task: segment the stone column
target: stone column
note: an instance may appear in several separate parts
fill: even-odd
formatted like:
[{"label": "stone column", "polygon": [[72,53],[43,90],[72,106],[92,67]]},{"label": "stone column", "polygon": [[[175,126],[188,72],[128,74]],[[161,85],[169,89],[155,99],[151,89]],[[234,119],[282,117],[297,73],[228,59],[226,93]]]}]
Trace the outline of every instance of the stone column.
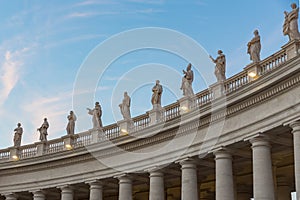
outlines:
[{"label": "stone column", "polygon": [[40,191],[35,191],[31,192],[33,193],[33,200],[45,200],[46,198],[45,194],[43,193],[45,192],[38,190]]},{"label": "stone column", "polygon": [[198,193],[197,174],[197,170],[195,161],[192,159],[188,158],[188,159],[180,161],[181,168],[182,172],[181,194],[181,199],[184,200],[198,200]]},{"label": "stone column", "polygon": [[272,170],[271,150],[270,149],[271,147],[268,141],[265,137],[260,136],[250,139],[251,145],[252,143],[253,163],[253,187],[254,199],[257,200],[275,200],[274,185]]},{"label": "stone column", "polygon": [[88,199],[93,200],[103,200],[103,186],[101,182],[99,181],[95,181],[93,182],[89,182],[90,188],[90,198]]},{"label": "stone column", "polygon": [[6,194],[5,197],[6,200],[17,200],[17,196],[13,193],[9,194]]},{"label": "stone column", "polygon": [[68,186],[64,186],[60,188],[61,190],[61,200],[73,200],[74,196],[74,192],[72,187]]},{"label": "stone column", "polygon": [[291,122],[290,126],[292,129],[293,138],[294,148],[294,161],[295,179],[295,186],[296,194],[297,198],[295,199],[299,200],[300,198],[300,121],[296,121],[292,123]]},{"label": "stone column", "polygon": [[118,177],[119,181],[119,200],[132,200],[132,182],[131,178],[127,175],[123,175],[123,176]]},{"label": "stone column", "polygon": [[234,194],[233,175],[232,168],[232,156],[225,150],[221,149],[214,152],[216,165],[215,171],[216,169],[216,200],[233,200],[235,199]]},{"label": "stone column", "polygon": [[291,194],[292,190],[290,186],[291,185],[289,185],[286,177],[277,177],[277,200],[291,200]]},{"label": "stone column", "polygon": [[150,187],[149,196],[149,200],[165,200],[164,183],[164,177],[163,173],[158,170],[151,170],[149,171],[150,175]]}]

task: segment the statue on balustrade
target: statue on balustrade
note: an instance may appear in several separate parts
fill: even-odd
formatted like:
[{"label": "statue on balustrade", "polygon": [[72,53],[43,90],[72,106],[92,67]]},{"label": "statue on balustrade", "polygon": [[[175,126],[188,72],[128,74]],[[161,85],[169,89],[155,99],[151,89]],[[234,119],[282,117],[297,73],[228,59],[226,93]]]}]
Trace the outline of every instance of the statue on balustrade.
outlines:
[{"label": "statue on balustrade", "polygon": [[124,120],[130,120],[131,118],[130,107],[131,99],[126,91],[125,93],[124,91],[124,97],[121,104],[119,104],[120,110]]},{"label": "statue on balustrade", "polygon": [[68,122],[66,129],[68,135],[73,135],[75,131],[75,122],[77,119],[77,118],[73,111],[70,111],[70,114],[67,116]]},{"label": "statue on balustrade", "polygon": [[190,97],[194,95],[193,89],[192,88],[192,84],[194,77],[194,76],[193,72],[191,68],[192,66],[190,62],[187,67],[186,71],[184,70],[183,69],[184,78],[183,76],[182,81],[181,88],[179,89],[183,90],[183,95],[186,97]]},{"label": "statue on balustrade", "polygon": [[14,129],[15,133],[14,134],[14,147],[20,147],[21,145],[21,141],[23,132],[23,128],[21,127],[21,123],[18,123],[17,126],[18,127]]},{"label": "statue on balustrade", "polygon": [[225,56],[222,51],[223,50],[218,50],[218,56],[215,60],[212,56],[209,56],[212,61],[213,62],[217,65],[215,65],[215,69],[214,73],[217,79],[217,81],[218,83],[223,82],[226,80],[226,74],[225,76],[226,68],[226,60]]},{"label": "statue on balustrade", "polygon": [[93,109],[87,108],[88,112],[88,114],[92,115],[93,117],[92,116],[93,129],[99,129],[103,128],[101,117],[102,115],[102,110],[99,102],[96,102],[95,104],[95,108]]},{"label": "statue on balustrade", "polygon": [[40,141],[45,142],[47,141],[47,134],[48,136],[47,129],[49,128],[49,124],[46,117],[45,119],[44,117],[44,121],[40,128],[36,129],[40,132]]},{"label": "statue on balustrade", "polygon": [[152,92],[151,102],[153,106],[153,108],[160,108],[161,106],[161,98],[163,90],[163,88],[161,84],[160,86],[160,81],[158,80],[156,80],[156,84],[153,86],[152,90],[153,94]]},{"label": "statue on balustrade", "polygon": [[283,28],[283,34],[289,36],[289,40],[292,41],[290,40],[300,39],[300,34],[298,28],[298,19],[299,9],[295,3],[291,4],[292,11],[290,12],[284,11],[285,18]]},{"label": "statue on balustrade", "polygon": [[254,33],[254,37],[250,40],[252,41],[248,42],[247,47],[248,47],[247,52],[250,56],[250,60],[251,60],[255,63],[260,61],[260,55],[261,47],[260,38],[258,30],[255,30]]}]

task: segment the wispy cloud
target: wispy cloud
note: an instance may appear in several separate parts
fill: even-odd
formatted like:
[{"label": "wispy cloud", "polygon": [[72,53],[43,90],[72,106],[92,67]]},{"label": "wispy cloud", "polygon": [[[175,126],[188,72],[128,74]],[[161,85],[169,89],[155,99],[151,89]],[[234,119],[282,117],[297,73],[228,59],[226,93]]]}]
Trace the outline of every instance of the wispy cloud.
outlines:
[{"label": "wispy cloud", "polygon": [[160,5],[165,3],[165,0],[128,0],[126,1],[134,3],[147,4],[159,4]]},{"label": "wispy cloud", "polygon": [[77,6],[82,6],[97,5],[107,5],[116,4],[118,3],[112,0],[87,0],[80,2],[74,5]]},{"label": "wispy cloud", "polygon": [[85,35],[81,35],[76,37],[70,38],[68,38],[64,40],[53,42],[52,42],[48,44],[44,45],[44,48],[51,48],[66,44],[72,43],[79,42],[86,40],[89,40],[99,38],[106,37],[106,35],[102,34],[87,34]]},{"label": "wispy cloud", "polygon": [[20,69],[24,64],[24,59],[26,55],[29,50],[29,48],[22,48],[22,49],[14,51],[9,51],[8,49],[5,53],[4,58],[0,71],[1,71],[0,81],[0,89],[1,87],[0,94],[0,105],[2,105],[6,100],[13,89],[19,80],[20,76]]},{"label": "wispy cloud", "polygon": [[[37,132],[36,129],[43,123],[43,118],[47,117],[50,125],[49,129],[49,133],[50,138],[54,138],[62,135],[65,131],[66,124],[67,122],[66,118],[68,111],[71,107],[71,102],[72,92],[66,92],[64,93],[60,93],[53,97],[43,96],[39,96],[42,94],[30,94],[35,97],[31,102],[25,103],[22,108],[26,114],[27,118],[31,119],[30,122],[30,126],[34,128],[33,132]],[[34,134],[24,138],[26,143],[27,142],[31,143],[38,140],[38,134]]]},{"label": "wispy cloud", "polygon": [[75,12],[70,14],[65,17],[65,19],[81,18],[85,18],[97,16],[104,15],[115,15],[120,14],[120,12],[112,11],[101,11],[99,12]]}]

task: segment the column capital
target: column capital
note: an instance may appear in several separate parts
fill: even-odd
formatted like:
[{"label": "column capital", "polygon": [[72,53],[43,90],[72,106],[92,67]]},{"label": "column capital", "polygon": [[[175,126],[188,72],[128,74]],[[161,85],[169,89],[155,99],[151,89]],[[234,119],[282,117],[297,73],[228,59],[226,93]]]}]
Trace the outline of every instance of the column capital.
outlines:
[{"label": "column capital", "polygon": [[45,198],[46,192],[42,190],[33,190],[35,191],[30,191],[33,195],[35,197]]},{"label": "column capital", "polygon": [[214,151],[213,150],[213,154],[215,155],[215,160],[220,159],[228,159],[232,160],[232,154],[225,148],[222,148],[218,149]]},{"label": "column capital", "polygon": [[4,195],[6,200],[17,200],[17,196],[18,197],[15,193],[7,193],[5,194]]},{"label": "column capital", "polygon": [[113,178],[117,178],[118,179],[120,184],[125,183],[131,184],[132,182],[132,176],[128,174],[120,174],[122,175],[118,175]]},{"label": "column capital", "polygon": [[93,188],[98,189],[102,189],[103,187],[103,182],[99,180],[91,180],[93,181],[88,181],[84,183],[91,185],[90,186],[90,188],[95,189]]},{"label": "column capital", "polygon": [[294,121],[289,124],[289,126],[293,129],[292,132],[293,133],[297,131],[300,131],[300,121],[298,120],[296,121]]},{"label": "column capital", "polygon": [[255,137],[249,138],[249,141],[252,145],[252,149],[253,147],[262,146],[271,147],[269,140],[270,142],[270,138],[265,135],[259,134],[259,135]]},{"label": "column capital", "polygon": [[185,157],[185,158],[180,159],[176,161],[175,162],[175,163],[179,163],[181,166],[186,165],[192,164],[196,165],[196,160],[193,158],[189,157]]},{"label": "column capital", "polygon": [[157,172],[161,172],[164,170],[162,168],[158,166],[153,166],[155,167],[151,167],[143,170],[148,173]]},{"label": "column capital", "polygon": [[72,186],[68,185],[65,185],[61,186],[56,187],[62,190],[60,191],[63,193],[73,194],[74,191],[72,190],[76,189]]}]

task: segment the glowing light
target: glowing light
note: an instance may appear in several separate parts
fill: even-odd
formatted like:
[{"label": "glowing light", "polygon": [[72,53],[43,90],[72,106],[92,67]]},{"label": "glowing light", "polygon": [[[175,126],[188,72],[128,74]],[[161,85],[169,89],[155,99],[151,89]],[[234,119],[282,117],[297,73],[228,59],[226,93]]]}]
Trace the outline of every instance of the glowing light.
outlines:
[{"label": "glowing light", "polygon": [[185,106],[182,106],[181,109],[182,110],[186,112],[189,111],[189,108]]},{"label": "glowing light", "polygon": [[19,157],[16,155],[14,155],[12,156],[13,160],[19,160]]},{"label": "glowing light", "polygon": [[69,150],[73,149],[72,145],[68,144],[65,145],[65,146],[67,150]]},{"label": "glowing light", "polygon": [[126,129],[121,129],[121,134],[122,132],[125,136],[125,133],[127,136],[128,132]]},{"label": "glowing light", "polygon": [[257,76],[258,75],[254,72],[249,72],[248,75],[249,76],[253,78]]}]

